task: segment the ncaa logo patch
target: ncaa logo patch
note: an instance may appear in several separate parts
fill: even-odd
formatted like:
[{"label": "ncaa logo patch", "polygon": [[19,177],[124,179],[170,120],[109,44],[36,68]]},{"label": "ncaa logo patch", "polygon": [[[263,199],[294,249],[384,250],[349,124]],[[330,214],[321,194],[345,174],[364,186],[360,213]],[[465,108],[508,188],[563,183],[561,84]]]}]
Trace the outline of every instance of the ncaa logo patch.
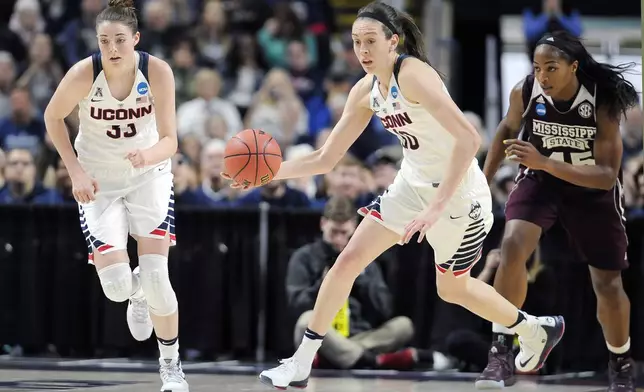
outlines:
[{"label": "ncaa logo patch", "polygon": [[144,82],[142,82],[137,85],[137,92],[141,95],[143,95],[147,93],[148,91],[148,84]]},{"label": "ncaa logo patch", "polygon": [[593,112],[592,106],[589,103],[585,102],[580,105],[579,104],[578,111],[579,115],[584,118],[589,118],[592,116]]},{"label": "ncaa logo patch", "polygon": [[536,111],[537,115],[542,116],[544,116],[546,113],[546,106],[543,104],[540,103],[536,105]]},{"label": "ncaa logo patch", "polygon": [[392,86],[391,91],[391,95],[393,98],[397,98],[398,96],[398,90],[396,86]]}]

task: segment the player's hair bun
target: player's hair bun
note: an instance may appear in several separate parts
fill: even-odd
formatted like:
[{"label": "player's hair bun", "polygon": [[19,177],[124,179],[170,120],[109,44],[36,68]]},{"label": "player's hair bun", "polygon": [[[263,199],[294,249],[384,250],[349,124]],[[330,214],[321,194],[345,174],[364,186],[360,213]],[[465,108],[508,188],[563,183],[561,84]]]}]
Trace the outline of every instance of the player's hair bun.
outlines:
[{"label": "player's hair bun", "polygon": [[109,7],[122,8],[134,8],[134,0],[109,0],[108,5]]}]

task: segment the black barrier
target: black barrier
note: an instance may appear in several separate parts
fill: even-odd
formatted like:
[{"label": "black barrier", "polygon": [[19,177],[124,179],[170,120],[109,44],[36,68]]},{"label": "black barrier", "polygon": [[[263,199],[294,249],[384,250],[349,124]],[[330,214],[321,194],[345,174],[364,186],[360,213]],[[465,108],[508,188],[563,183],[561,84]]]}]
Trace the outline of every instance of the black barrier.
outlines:
[{"label": "black barrier", "polygon": [[[190,348],[200,350],[206,360],[224,356],[251,360],[262,357],[265,347],[267,360],[292,355],[294,315],[286,307],[284,283],[287,265],[292,251],[319,236],[319,212],[271,209],[265,214],[268,230],[262,235],[258,210],[212,210],[183,208],[176,211],[178,245],[172,248],[170,254],[171,278],[180,302],[180,340],[182,350]],[[72,207],[2,207],[0,214],[0,344],[20,344],[29,353],[39,353],[49,344],[53,344],[62,356],[81,357],[136,356],[153,357],[157,354],[154,338],[144,343],[135,342],[129,334],[125,320],[126,304],[111,303],[103,297],[94,268],[87,264],[86,246],[79,227],[77,210]],[[558,310],[567,318],[567,333],[561,345],[559,363],[562,370],[604,369],[606,360],[605,344],[595,316],[595,301],[586,265],[562,262],[557,267]],[[387,254],[391,260],[382,265],[394,293],[397,312],[413,318],[417,332],[416,347],[429,348],[436,345],[436,334],[432,334],[438,299],[435,288],[435,270],[430,246],[413,242],[403,247],[396,246]],[[632,303],[632,331],[644,331],[643,245],[644,219],[628,222],[630,269],[624,272],[624,283]],[[497,246],[503,232],[503,219],[498,219],[485,244],[485,253]],[[634,357],[644,358],[644,340],[633,332],[632,345]],[[268,249],[264,277],[260,263],[260,249]],[[129,252],[135,265],[136,245],[132,240]],[[480,262],[473,273],[483,267]]]}]

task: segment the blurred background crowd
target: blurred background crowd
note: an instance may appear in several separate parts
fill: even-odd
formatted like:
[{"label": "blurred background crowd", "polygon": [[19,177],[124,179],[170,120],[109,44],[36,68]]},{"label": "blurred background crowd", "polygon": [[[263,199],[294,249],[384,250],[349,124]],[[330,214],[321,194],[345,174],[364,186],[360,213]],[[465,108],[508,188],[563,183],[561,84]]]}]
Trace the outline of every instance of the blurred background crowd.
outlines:
[{"label": "blurred background crowd", "polygon": [[[340,117],[352,85],[365,74],[353,53],[349,18],[340,17],[340,8],[356,10],[367,1],[298,0],[138,0],[141,40],[137,48],[170,62],[176,79],[176,104],[180,149],[172,160],[176,206],[222,207],[258,205],[262,200],[274,206],[313,208],[323,212],[322,241],[296,252],[285,279],[288,303],[301,316],[296,326],[296,339],[315,298],[315,285],[328,270],[327,261],[343,248],[355,227],[355,208],[368,203],[393,182],[402,154],[398,140],[374,118],[348,153],[331,172],[323,176],[286,181],[274,181],[262,188],[248,191],[233,190],[220,176],[226,139],[246,128],[260,128],[277,138],[286,160],[305,154],[321,146]],[[107,5],[105,0],[15,0],[0,4],[0,204],[73,204],[70,179],[45,130],[42,114],[59,81],[72,64],[96,51],[95,17]],[[393,318],[392,298],[386,287],[387,263],[382,262],[384,272],[374,271],[357,284],[367,292],[380,292],[378,299],[365,294],[361,303],[377,304],[363,318],[351,302],[353,328],[337,327],[336,350],[351,349],[345,338],[361,335],[360,344],[374,344],[369,350],[396,354],[415,334],[409,319]],[[642,108],[631,109],[621,126],[624,144],[623,175],[628,216],[644,214],[644,170],[642,156]],[[559,1],[547,0],[525,11],[521,18],[526,46],[521,56],[545,31],[562,28],[583,36],[581,17],[577,11],[563,12]],[[451,85],[461,85],[462,109],[484,140],[477,157],[482,167],[495,126],[481,109],[483,105],[468,105],[467,75]],[[500,218],[518,167],[504,163],[492,185],[496,213]],[[397,342],[379,347],[363,334],[379,325]],[[406,351],[403,355],[379,358],[393,367],[405,367],[420,354]],[[491,252],[478,278],[489,281],[498,262],[498,253]],[[475,335],[480,349],[469,363],[484,365],[487,344]],[[337,368],[358,366],[357,359],[329,355]],[[72,141],[78,131],[78,115],[73,112],[66,121]],[[420,11],[410,1],[389,1],[418,17]],[[437,368],[452,366],[447,357],[428,354]],[[470,316],[451,314],[449,319],[470,322]]]},{"label": "blurred background crowd", "polygon": [[[174,160],[175,188],[178,204],[209,206],[257,204],[261,200],[280,206],[321,208],[331,195],[345,195],[360,203],[385,189],[393,180],[402,153],[397,138],[383,129],[379,121],[372,121],[345,158],[330,174],[316,178],[306,178],[285,182],[276,181],[264,188],[244,193],[230,189],[219,176],[222,166],[222,156],[227,138],[246,128],[262,128],[278,140],[287,160],[320,147],[340,117],[350,88],[364,73],[353,53],[352,42],[347,26],[338,26],[332,5],[329,1],[171,0],[139,0],[141,41],[138,48],[168,61],[174,69],[180,150]],[[102,0],[65,1],[61,0],[16,0],[6,24],[0,26],[0,203],[72,203],[69,179],[44,129],[43,112],[58,83],[71,65],[97,50],[94,19],[107,3]],[[624,163],[627,206],[635,210],[644,207],[641,155],[642,143],[642,112],[636,107],[622,125],[625,146]],[[493,187],[498,206],[503,205],[517,168],[505,165],[499,172]],[[540,14],[526,13],[524,17],[526,39],[530,45],[550,27]],[[492,132],[485,128],[480,114],[465,110],[466,116],[481,133],[484,142],[478,155],[479,163],[483,164]],[[561,26],[577,34],[581,33],[579,14],[559,19]],[[78,133],[77,113],[72,113],[67,122],[71,139]],[[559,2],[547,1],[543,7],[555,7]]]}]

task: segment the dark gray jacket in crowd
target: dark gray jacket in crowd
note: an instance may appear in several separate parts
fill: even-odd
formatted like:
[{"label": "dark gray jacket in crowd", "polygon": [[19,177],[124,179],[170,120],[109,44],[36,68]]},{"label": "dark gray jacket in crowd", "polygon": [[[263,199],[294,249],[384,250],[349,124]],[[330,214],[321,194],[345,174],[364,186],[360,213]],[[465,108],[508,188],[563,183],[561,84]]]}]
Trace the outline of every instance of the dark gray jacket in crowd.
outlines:
[{"label": "dark gray jacket in crowd", "polygon": [[[292,256],[289,262],[286,280],[286,289],[289,308],[296,317],[313,308],[322,282],[325,269],[330,269],[339,254],[329,245],[320,239],[298,249]],[[378,263],[373,262],[358,276],[351,291],[349,303],[350,315],[350,334],[352,335],[375,328],[393,317],[393,302],[392,295],[384,279]]]}]

